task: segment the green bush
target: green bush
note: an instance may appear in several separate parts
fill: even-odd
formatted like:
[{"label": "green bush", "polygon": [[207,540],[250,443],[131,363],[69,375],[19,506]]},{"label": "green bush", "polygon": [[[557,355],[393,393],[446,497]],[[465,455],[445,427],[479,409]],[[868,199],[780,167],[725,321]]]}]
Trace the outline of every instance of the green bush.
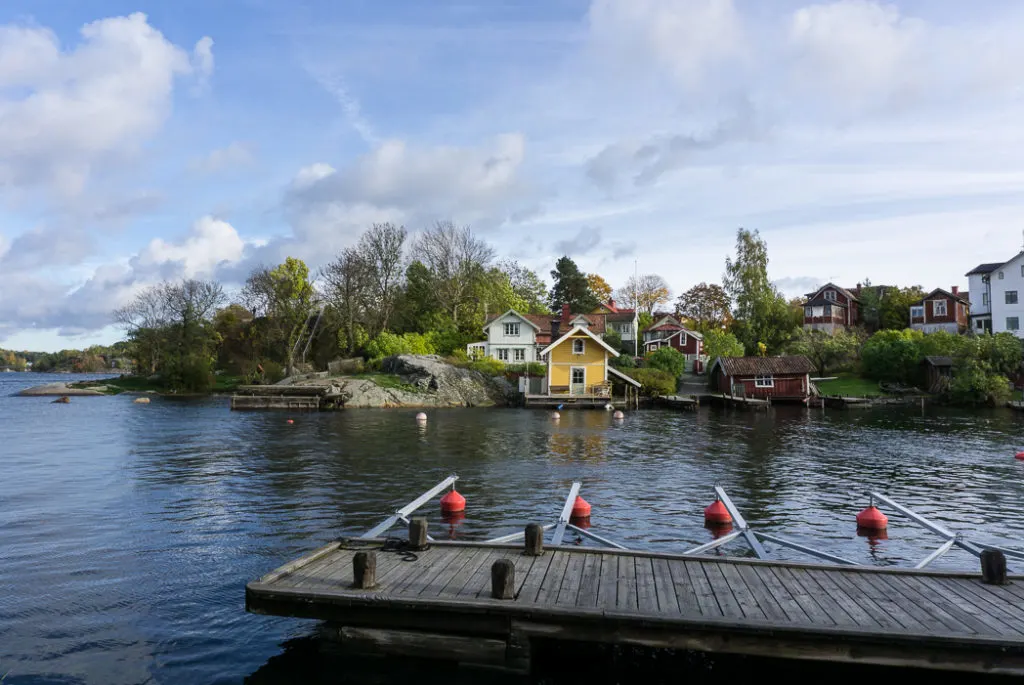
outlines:
[{"label": "green bush", "polygon": [[662,347],[647,356],[646,360],[646,364],[649,368],[658,369],[666,372],[677,378],[685,371],[686,363],[685,356],[677,350],[671,347]]},{"label": "green bush", "polygon": [[545,376],[547,372],[547,368],[545,364],[537,362],[512,364],[505,367],[505,373],[510,376],[523,375],[538,377]]},{"label": "green bush", "polygon": [[469,336],[456,330],[447,329],[426,334],[436,354],[445,355],[455,355],[459,353],[465,354],[466,345],[478,339],[476,336]]},{"label": "green bush", "polygon": [[972,359],[965,359],[958,362],[950,387],[950,396],[953,401],[962,404],[996,406],[1002,406],[1010,399],[1012,391],[1010,381],[1005,377],[993,371],[988,363]]},{"label": "green bush", "polygon": [[670,373],[660,369],[652,368],[639,368],[630,370],[629,375],[641,383],[641,392],[645,395],[652,397],[675,394],[677,385],[677,378]]},{"label": "green bush", "polygon": [[453,349],[446,361],[451,364],[458,366],[463,364],[467,364],[470,360],[465,348]]},{"label": "green bush", "polygon": [[612,367],[619,369],[631,369],[637,366],[635,358],[630,354],[622,354],[617,357],[612,358],[609,360]]},{"label": "green bush", "polygon": [[924,333],[907,329],[902,331],[882,330],[871,336],[861,349],[861,364],[864,375],[874,380],[910,384],[919,383],[922,377],[920,363],[924,356],[922,346]]},{"label": "green bush", "polygon": [[744,349],[742,344],[732,333],[712,329],[705,332],[703,340],[703,352],[709,359],[711,363],[719,357],[739,357],[744,355]]},{"label": "green bush", "polygon": [[497,376],[504,375],[506,367],[504,363],[492,358],[486,358],[470,362],[469,367],[470,369],[481,372],[488,376]]},{"label": "green bush", "polygon": [[370,360],[381,359],[391,356],[403,354],[422,355],[436,354],[436,350],[432,340],[432,334],[407,333],[399,335],[384,331],[366,345],[366,355]]}]

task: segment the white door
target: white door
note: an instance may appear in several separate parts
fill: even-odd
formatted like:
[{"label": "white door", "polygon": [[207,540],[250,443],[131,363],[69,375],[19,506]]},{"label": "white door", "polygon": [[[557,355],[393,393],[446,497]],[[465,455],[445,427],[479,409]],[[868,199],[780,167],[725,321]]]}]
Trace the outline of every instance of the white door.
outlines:
[{"label": "white door", "polygon": [[586,390],[586,371],[585,367],[571,367],[571,371],[570,394],[577,395],[585,394]]}]

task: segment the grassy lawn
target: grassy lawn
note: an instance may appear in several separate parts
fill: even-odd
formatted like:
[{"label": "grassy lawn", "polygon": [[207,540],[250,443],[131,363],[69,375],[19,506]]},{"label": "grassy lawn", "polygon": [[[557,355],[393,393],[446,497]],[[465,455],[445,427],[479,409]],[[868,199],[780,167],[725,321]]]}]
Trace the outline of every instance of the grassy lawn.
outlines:
[{"label": "grassy lawn", "polygon": [[369,380],[378,386],[384,388],[400,390],[408,392],[419,393],[423,392],[420,388],[414,385],[403,382],[399,376],[395,375],[379,373],[368,373],[351,376],[349,377],[354,378]]},{"label": "grassy lawn", "polygon": [[877,382],[848,373],[839,373],[837,380],[821,381],[815,383],[822,395],[839,395],[849,397],[868,397],[884,395]]}]

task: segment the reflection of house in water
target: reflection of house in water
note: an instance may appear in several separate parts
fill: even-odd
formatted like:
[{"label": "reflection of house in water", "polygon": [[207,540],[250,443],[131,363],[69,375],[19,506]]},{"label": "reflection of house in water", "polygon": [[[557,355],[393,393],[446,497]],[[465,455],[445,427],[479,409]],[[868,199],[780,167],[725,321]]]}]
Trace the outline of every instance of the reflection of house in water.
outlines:
[{"label": "reflection of house in water", "polygon": [[575,412],[564,414],[560,424],[553,426],[547,436],[547,450],[554,460],[575,461],[604,461],[608,456],[607,432],[611,426],[611,418],[608,412]]}]

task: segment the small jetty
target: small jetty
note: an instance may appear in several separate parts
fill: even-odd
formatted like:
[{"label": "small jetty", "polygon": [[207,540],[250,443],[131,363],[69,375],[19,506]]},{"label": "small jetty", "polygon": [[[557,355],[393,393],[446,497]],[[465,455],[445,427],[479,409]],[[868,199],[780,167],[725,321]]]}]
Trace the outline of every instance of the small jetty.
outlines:
[{"label": "small jetty", "polygon": [[771,399],[750,398],[738,395],[732,395],[721,393],[711,393],[707,396],[710,403],[716,405],[753,411],[767,411],[771,406]]},{"label": "small jetty", "polygon": [[[249,612],[329,621],[329,634],[354,653],[441,658],[529,673],[533,640],[564,640],[691,650],[703,652],[1024,676],[1024,578],[1006,575],[1006,556],[1024,559],[1020,551],[975,545],[877,492],[871,496],[945,539],[942,545],[912,569],[867,567],[750,527],[722,488],[715,487],[716,505],[728,511],[736,530],[682,554],[630,550],[589,530],[587,524],[571,517],[587,504],[579,495],[581,484],[575,482],[555,523],[527,525],[524,531],[481,542],[439,541],[428,536],[427,521],[412,514],[457,481],[453,475],[400,509],[362,536],[334,541],[259,578],[246,586],[246,607]],[[981,573],[927,571],[925,567],[955,545],[981,556]],[[823,564],[770,561],[761,541],[789,547],[827,561]],[[710,557],[701,554],[737,539],[746,540],[758,559]],[[407,524],[408,538],[384,537],[398,524]],[[583,537],[599,546],[578,546]],[[577,542],[566,546],[566,535]]]},{"label": "small jetty", "polygon": [[685,411],[697,411],[700,406],[700,399],[697,395],[689,396],[671,395],[673,396],[664,396],[658,397],[655,401],[656,404],[664,407]]},{"label": "small jetty", "polygon": [[304,385],[241,385],[231,397],[231,410],[253,410],[276,409],[296,411],[314,411],[335,406],[337,399],[329,395],[330,386]]}]

